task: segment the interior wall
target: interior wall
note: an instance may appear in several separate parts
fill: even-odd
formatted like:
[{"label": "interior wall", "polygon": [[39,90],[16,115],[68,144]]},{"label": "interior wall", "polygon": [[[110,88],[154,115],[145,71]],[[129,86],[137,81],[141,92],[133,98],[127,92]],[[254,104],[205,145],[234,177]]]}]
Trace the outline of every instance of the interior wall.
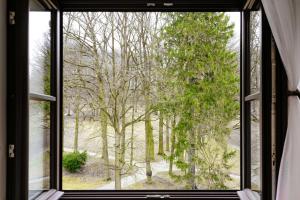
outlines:
[{"label": "interior wall", "polygon": [[2,200],[6,199],[5,195],[6,191],[6,186],[5,188],[6,182],[6,0],[0,0],[0,199]]}]

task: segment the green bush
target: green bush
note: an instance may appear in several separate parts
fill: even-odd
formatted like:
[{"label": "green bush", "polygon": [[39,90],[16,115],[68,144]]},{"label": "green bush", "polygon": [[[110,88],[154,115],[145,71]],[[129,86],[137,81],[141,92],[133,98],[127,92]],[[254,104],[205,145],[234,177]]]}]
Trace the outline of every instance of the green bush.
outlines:
[{"label": "green bush", "polygon": [[85,151],[81,153],[80,152],[64,153],[63,158],[63,167],[68,171],[72,173],[76,172],[84,165],[85,165],[87,158],[87,152]]}]

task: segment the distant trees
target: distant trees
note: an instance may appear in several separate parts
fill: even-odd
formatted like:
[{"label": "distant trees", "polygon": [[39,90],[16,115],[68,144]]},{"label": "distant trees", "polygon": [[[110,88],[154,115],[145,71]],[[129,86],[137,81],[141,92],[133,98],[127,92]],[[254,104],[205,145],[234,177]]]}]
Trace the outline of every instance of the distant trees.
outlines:
[{"label": "distant trees", "polygon": [[[144,123],[145,153],[146,179],[149,184],[152,180],[152,171],[151,164],[155,159],[155,152],[169,161],[169,173],[172,177],[181,179],[186,182],[189,189],[196,189],[198,184],[205,184],[212,188],[225,188],[225,183],[229,178],[228,171],[230,158],[235,154],[228,148],[227,141],[229,131],[228,125],[238,114],[238,85],[237,62],[236,53],[228,49],[228,43],[233,34],[233,25],[229,24],[229,18],[223,13],[152,13],[89,12],[85,13],[65,13],[64,40],[64,89],[66,110],[71,109],[75,115],[74,144],[74,151],[78,151],[78,133],[80,115],[89,115],[95,120],[99,121],[99,136],[101,140],[101,152],[105,167],[105,180],[111,180],[110,169],[114,170],[115,189],[122,189],[121,181],[122,177],[134,164],[135,123]],[[153,123],[154,119],[158,121],[158,147],[155,151]],[[113,152],[109,151],[108,132],[109,127],[113,129],[114,144],[112,148]],[[175,166],[182,171],[180,175],[173,173]],[[115,162],[110,164],[110,158]]]},{"label": "distant trees", "polygon": [[[83,95],[86,100],[86,105],[90,105],[90,109],[98,108],[102,142],[102,157],[105,161],[106,169],[106,178],[110,179],[109,170],[110,167],[107,138],[107,126],[111,126],[114,130],[115,134],[114,156],[115,184],[115,189],[121,189],[121,182],[122,170],[126,164],[125,154],[127,149],[126,142],[126,132],[127,128],[141,121],[145,121],[145,133],[147,136],[147,148],[145,158],[148,162],[154,159],[154,146],[151,119],[152,105],[151,95],[152,85],[151,66],[154,60],[150,51],[153,38],[152,33],[152,17],[148,14],[144,13],[140,14],[114,13],[68,13],[65,34],[66,41],[65,48],[65,83],[66,93],[69,101],[79,96]],[[138,96],[143,96],[145,104],[144,105],[144,113],[136,112]],[[75,124],[78,124],[76,119],[78,115],[75,102]],[[133,130],[130,139],[132,149],[133,147]],[[77,137],[77,125],[75,125],[75,142]],[[75,91],[71,88],[79,88]],[[133,153],[131,149],[131,158]]]}]

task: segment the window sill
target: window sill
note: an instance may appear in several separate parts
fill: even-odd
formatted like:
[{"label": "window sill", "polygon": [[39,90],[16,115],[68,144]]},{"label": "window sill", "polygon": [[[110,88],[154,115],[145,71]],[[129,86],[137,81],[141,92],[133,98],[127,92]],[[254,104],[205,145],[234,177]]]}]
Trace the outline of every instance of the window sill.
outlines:
[{"label": "window sill", "polygon": [[198,192],[192,191],[167,191],[162,191],[64,191],[64,194],[61,199],[66,199],[64,200],[71,199],[81,200],[88,199],[100,199],[98,200],[105,199],[186,199],[199,199],[218,200],[222,199],[229,200],[239,200],[237,193],[238,192],[234,190],[226,191],[196,191]]},{"label": "window sill", "polygon": [[62,197],[64,193],[63,192],[52,189],[48,191],[43,193],[38,197],[37,196],[36,200],[57,200],[61,198]]}]

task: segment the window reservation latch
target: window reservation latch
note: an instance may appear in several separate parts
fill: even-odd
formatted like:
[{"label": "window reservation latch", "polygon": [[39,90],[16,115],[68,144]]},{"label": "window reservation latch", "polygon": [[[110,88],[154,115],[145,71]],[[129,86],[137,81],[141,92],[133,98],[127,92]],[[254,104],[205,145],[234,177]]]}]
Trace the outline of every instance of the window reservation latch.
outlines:
[{"label": "window reservation latch", "polygon": [[164,3],[163,5],[166,7],[171,7],[175,5],[172,3]]},{"label": "window reservation latch", "polygon": [[14,148],[15,150],[15,145],[14,144],[10,144],[9,146],[8,153],[9,158],[14,158],[15,157]]},{"label": "window reservation latch", "polygon": [[10,25],[14,25],[15,23],[15,11],[10,11],[9,14],[9,23]]},{"label": "window reservation latch", "polygon": [[170,195],[147,195],[146,198],[149,199],[169,199],[170,197]]}]

